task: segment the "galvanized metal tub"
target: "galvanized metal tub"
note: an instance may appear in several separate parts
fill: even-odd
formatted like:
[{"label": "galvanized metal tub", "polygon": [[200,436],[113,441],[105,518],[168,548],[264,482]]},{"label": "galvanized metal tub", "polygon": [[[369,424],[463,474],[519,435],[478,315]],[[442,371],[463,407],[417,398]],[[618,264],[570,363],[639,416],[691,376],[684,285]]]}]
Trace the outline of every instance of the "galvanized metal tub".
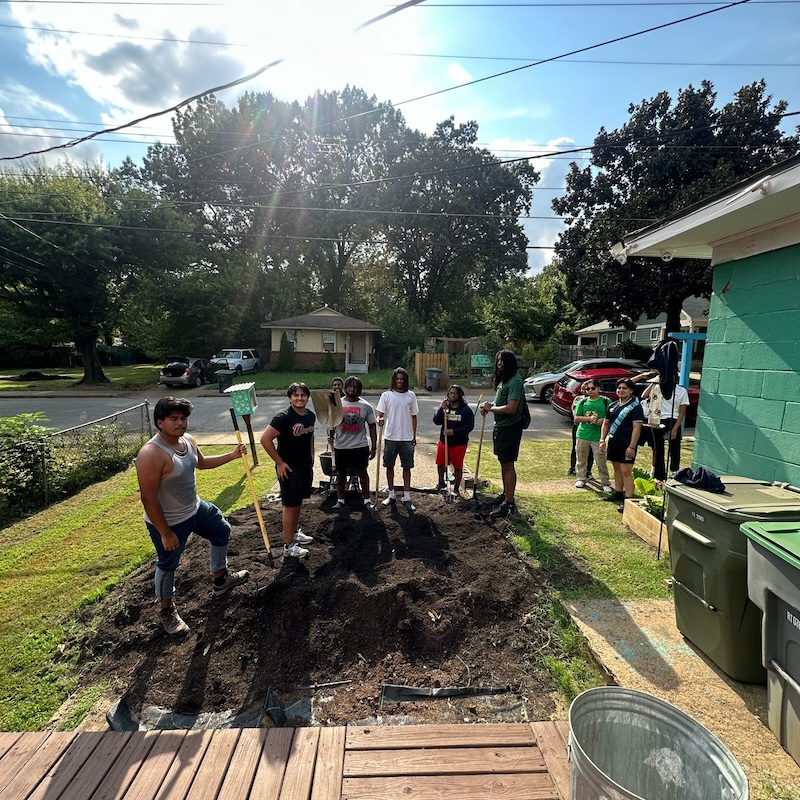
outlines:
[{"label": "galvanized metal tub", "polygon": [[649,694],[620,687],[600,687],[583,692],[571,704],[569,715],[570,800],[749,800],[749,790],[747,780],[742,768],[727,748],[708,729],[676,707]]}]

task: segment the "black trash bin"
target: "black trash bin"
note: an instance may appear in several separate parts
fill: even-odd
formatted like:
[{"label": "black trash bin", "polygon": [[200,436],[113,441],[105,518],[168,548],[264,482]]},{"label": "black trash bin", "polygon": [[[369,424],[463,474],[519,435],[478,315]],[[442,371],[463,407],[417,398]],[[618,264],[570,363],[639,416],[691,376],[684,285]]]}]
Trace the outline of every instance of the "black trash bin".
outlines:
[{"label": "black trash bin", "polygon": [[215,374],[218,384],[218,389],[221,394],[228,388],[232,386],[236,372],[235,370],[229,370],[217,370]]},{"label": "black trash bin", "polygon": [[780,521],[800,518],[800,491],[789,487],[737,476],[722,476],[725,493],[715,494],[673,481],[667,481],[667,524],[677,628],[735,681],[765,683],[767,675],[761,660],[761,610],[748,598],[747,575],[747,537],[739,530],[742,523],[752,521]]}]

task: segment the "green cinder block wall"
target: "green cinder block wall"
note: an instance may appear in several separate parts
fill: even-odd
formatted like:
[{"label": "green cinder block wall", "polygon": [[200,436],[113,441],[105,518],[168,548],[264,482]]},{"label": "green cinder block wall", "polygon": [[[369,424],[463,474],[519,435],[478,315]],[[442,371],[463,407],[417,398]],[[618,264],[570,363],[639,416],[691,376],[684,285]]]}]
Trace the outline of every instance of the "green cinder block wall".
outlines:
[{"label": "green cinder block wall", "polygon": [[704,357],[699,410],[693,459],[695,467],[701,465],[720,475],[735,474],[762,480],[787,482],[800,487],[800,244],[779,250],[715,266],[709,314],[708,339]]}]

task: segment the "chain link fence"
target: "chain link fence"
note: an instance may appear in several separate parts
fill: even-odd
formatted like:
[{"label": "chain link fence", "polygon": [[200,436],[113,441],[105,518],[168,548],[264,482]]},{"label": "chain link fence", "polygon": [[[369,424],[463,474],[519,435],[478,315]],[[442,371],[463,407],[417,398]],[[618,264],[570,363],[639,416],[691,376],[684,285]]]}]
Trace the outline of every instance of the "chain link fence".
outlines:
[{"label": "chain link fence", "polygon": [[6,435],[0,446],[0,523],[39,510],[74,494],[86,487],[130,466],[139,449],[153,435],[149,403],[145,402],[105,417],[63,431],[38,433],[47,429],[21,425],[14,435]]}]

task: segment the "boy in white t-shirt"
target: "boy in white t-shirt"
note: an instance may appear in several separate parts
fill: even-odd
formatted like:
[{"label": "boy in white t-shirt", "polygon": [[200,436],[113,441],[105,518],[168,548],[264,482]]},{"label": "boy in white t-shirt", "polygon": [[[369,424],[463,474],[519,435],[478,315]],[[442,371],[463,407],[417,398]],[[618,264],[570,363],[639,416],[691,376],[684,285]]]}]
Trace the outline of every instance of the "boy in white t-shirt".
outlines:
[{"label": "boy in white t-shirt", "polygon": [[419,413],[416,395],[409,388],[409,374],[404,368],[396,368],[392,374],[391,389],[382,394],[376,407],[377,424],[384,428],[384,439],[383,462],[386,472],[388,495],[381,504],[387,506],[396,502],[394,482],[394,468],[398,455],[401,463],[404,489],[403,504],[407,511],[411,512],[415,510],[411,500],[411,471],[414,466],[414,451],[416,444],[417,418]]}]

